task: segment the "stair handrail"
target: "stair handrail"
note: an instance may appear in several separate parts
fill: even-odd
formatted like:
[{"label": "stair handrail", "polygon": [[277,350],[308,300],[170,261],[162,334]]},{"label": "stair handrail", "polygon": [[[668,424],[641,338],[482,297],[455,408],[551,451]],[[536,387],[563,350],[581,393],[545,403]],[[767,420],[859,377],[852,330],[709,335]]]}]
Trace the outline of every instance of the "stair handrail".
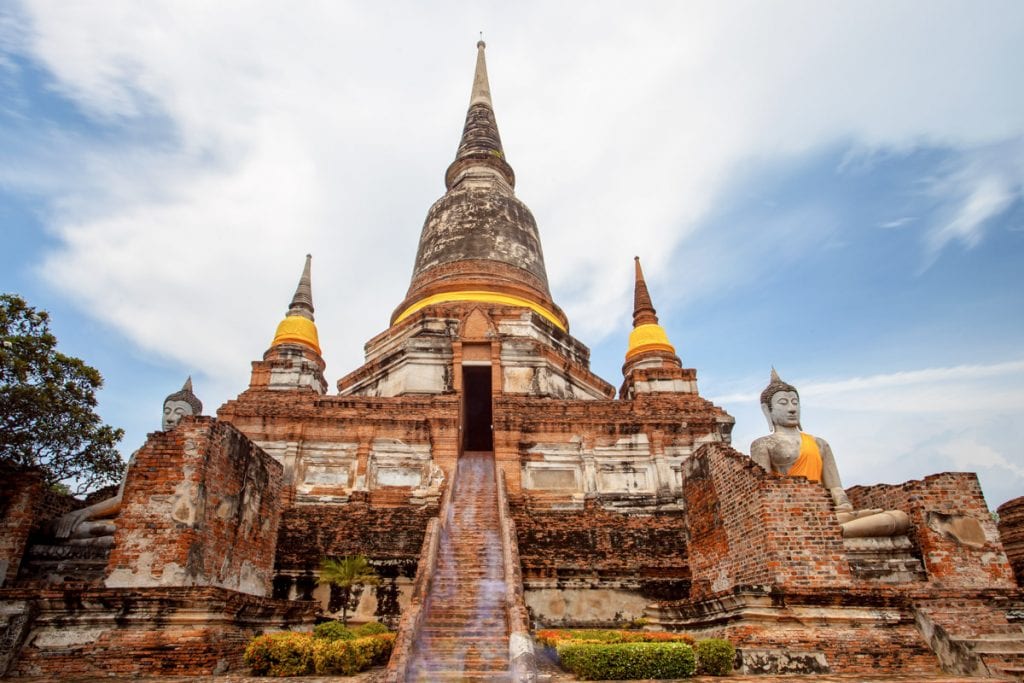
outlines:
[{"label": "stair handrail", "polygon": [[429,519],[417,564],[417,569],[409,604],[400,619],[394,646],[385,671],[384,683],[401,683],[407,679],[413,646],[419,636],[422,629],[425,603],[428,596],[431,582],[436,570],[441,534],[449,524],[451,503],[456,475],[453,473],[444,489],[438,515]]},{"label": "stair handrail", "polygon": [[510,671],[513,680],[522,683],[531,683],[537,680],[536,663],[533,641],[529,633],[529,620],[523,593],[523,584],[516,532],[515,523],[511,516],[507,493],[505,471],[496,464],[498,478],[498,512],[504,564],[505,600],[509,624],[509,653]]}]

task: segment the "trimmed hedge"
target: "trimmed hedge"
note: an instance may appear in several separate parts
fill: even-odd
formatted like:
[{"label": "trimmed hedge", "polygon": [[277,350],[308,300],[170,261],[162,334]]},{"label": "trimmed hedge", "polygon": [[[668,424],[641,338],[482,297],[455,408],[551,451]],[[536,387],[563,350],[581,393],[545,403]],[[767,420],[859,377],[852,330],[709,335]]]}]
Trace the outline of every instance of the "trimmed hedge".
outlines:
[{"label": "trimmed hedge", "polygon": [[649,642],[613,643],[563,641],[556,646],[561,665],[581,679],[592,680],[683,678],[692,676],[696,668],[693,648],[682,642],[653,643]]},{"label": "trimmed hedge", "polygon": [[695,642],[694,638],[688,634],[672,633],[668,632],[616,630],[606,629],[585,629],[557,630],[549,629],[536,632],[536,638],[539,643],[548,647],[556,647],[559,643],[568,641],[577,642],[602,643],[651,642],[681,642],[692,646]]},{"label": "trimmed hedge", "polygon": [[731,673],[735,656],[735,648],[729,641],[721,639],[709,639],[696,642],[695,650],[698,674],[716,676],[726,676]]},{"label": "trimmed hedge", "polygon": [[[351,675],[372,666],[386,663],[390,657],[396,636],[392,633],[381,633],[359,637],[344,638],[316,637],[312,634],[286,632],[260,636],[252,640],[246,649],[243,660],[256,676],[298,676],[312,674]],[[328,633],[338,635],[336,629],[327,629]]]}]

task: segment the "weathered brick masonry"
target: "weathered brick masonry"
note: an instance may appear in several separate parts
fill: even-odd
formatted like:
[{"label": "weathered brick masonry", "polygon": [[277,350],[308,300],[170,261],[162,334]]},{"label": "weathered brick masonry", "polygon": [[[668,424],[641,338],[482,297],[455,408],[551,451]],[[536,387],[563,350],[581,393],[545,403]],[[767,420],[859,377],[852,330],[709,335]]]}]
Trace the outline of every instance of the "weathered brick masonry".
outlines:
[{"label": "weathered brick masonry", "polygon": [[[929,581],[937,588],[1016,588],[1017,584],[999,538],[999,532],[986,504],[976,475],[972,473],[950,473],[946,472],[895,485],[857,486],[849,488],[848,495],[856,508],[898,509],[907,512],[911,519],[911,538],[920,550]],[[958,542],[955,535],[959,528],[968,527],[977,534],[977,543]]]},{"label": "weathered brick masonry", "polygon": [[245,644],[255,635],[269,629],[312,625],[314,610],[313,603],[272,600],[214,587],[189,587],[122,589],[71,586],[64,588],[25,588],[0,591],[5,616],[15,611],[28,618],[0,625],[0,632],[13,641],[24,641],[24,647],[8,672],[11,676],[43,676],[57,681],[106,676],[124,678],[146,675],[209,675],[240,667]]},{"label": "weathered brick masonry", "polygon": [[1016,579],[1019,585],[1024,585],[1024,496],[1010,500],[1000,506],[997,511],[999,517],[998,528],[1004,548],[1015,574]]},{"label": "weathered brick masonry", "polygon": [[524,579],[630,579],[644,583],[652,600],[660,590],[686,594],[689,582],[689,568],[681,512],[654,514],[627,514],[605,510],[594,501],[588,501],[584,509],[559,511],[530,509],[520,496],[509,500],[515,522]]},{"label": "weathered brick masonry", "polygon": [[107,585],[115,587],[214,585],[259,595],[269,595],[280,513],[280,502],[283,468],[230,425],[207,417],[187,418],[173,431],[152,434],[144,447],[138,451],[126,483],[114,546],[109,556]]},{"label": "weathered brick masonry", "polygon": [[33,526],[37,523],[39,503],[44,486],[40,475],[36,470],[18,468],[0,460],[0,586],[4,585],[6,581],[15,579]]},{"label": "weathered brick masonry", "polygon": [[765,472],[748,457],[724,445],[713,444],[702,447],[685,465],[684,494],[687,502],[686,529],[689,547],[694,599],[708,597],[743,586],[770,585],[782,588],[834,588],[850,585],[851,576],[838,525],[834,521],[831,498],[819,484],[800,478],[783,477]]}]

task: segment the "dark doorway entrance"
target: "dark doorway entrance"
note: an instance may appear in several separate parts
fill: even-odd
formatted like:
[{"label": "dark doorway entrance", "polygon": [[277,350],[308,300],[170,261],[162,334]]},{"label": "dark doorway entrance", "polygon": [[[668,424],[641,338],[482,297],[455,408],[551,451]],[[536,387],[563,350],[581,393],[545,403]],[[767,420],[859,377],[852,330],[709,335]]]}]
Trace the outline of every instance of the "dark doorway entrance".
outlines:
[{"label": "dark doorway entrance", "polygon": [[464,416],[463,433],[463,451],[493,451],[492,424],[492,383],[490,366],[463,366],[463,412]]}]

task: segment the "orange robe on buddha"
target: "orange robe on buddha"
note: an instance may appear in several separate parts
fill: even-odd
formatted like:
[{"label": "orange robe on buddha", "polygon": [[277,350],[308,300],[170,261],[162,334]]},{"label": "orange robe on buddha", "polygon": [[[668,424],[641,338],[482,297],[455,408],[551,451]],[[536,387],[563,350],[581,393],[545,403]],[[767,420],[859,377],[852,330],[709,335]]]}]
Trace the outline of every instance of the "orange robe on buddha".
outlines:
[{"label": "orange robe on buddha", "polygon": [[788,471],[786,476],[802,476],[811,481],[820,482],[822,477],[823,461],[815,438],[811,435],[801,432],[801,444],[798,457]]}]

